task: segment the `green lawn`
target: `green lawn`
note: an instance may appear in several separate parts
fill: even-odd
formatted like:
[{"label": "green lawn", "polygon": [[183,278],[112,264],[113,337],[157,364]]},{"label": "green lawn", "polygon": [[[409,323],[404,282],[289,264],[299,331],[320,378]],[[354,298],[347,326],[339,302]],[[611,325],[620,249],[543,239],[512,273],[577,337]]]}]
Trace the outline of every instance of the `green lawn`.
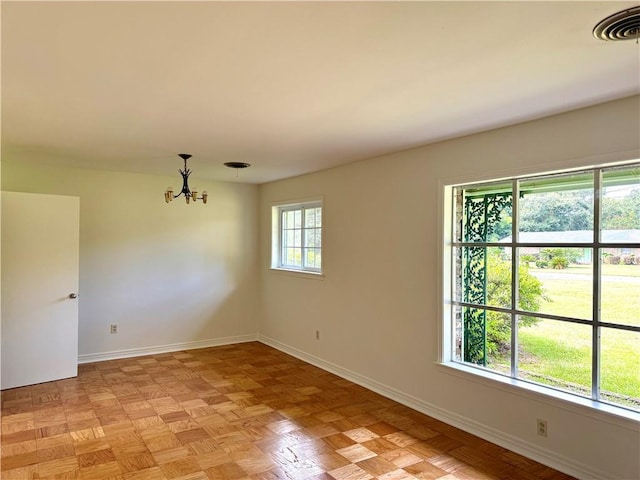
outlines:
[{"label": "green lawn", "polygon": [[[556,385],[572,390],[588,394],[590,390],[591,380],[591,363],[592,339],[590,327],[549,320],[543,320],[535,326],[522,328],[519,333],[520,347],[520,369],[523,376],[541,383]],[[610,392],[634,398],[640,402],[640,335],[610,329],[602,333],[601,342],[601,387],[602,391]]]},{"label": "green lawn", "polygon": [[[533,326],[519,328],[519,369],[521,377],[590,396],[591,375],[592,330],[590,326],[550,320],[542,320]],[[640,409],[640,334],[603,327],[601,334],[601,392],[610,401]],[[542,280],[548,301],[543,302],[540,311],[546,313],[579,318],[592,319],[591,270],[589,266],[573,266],[556,273],[568,273],[583,274],[585,279],[546,278]],[[617,279],[608,282],[606,278],[602,283],[602,320],[640,326],[640,284]],[[603,265],[603,275],[621,277],[640,277],[640,266],[612,265]],[[492,367],[503,370],[509,359],[494,358],[496,362]],[[549,270],[530,269],[531,273],[550,273]]]},{"label": "green lawn", "polygon": [[[592,286],[590,270],[581,270],[577,267],[558,271],[558,273],[584,273],[584,280],[574,279],[568,280],[564,278],[552,279],[542,278],[545,294],[551,301],[545,302],[541,305],[540,312],[544,313],[592,320]],[[622,281],[606,281],[607,275],[603,272],[605,279],[601,284],[601,296],[602,300],[601,313],[601,321],[640,326],[640,283],[634,283]],[[549,274],[549,270],[529,269],[532,274],[540,273]],[[627,271],[640,271],[640,266],[626,266]],[[623,275],[615,273],[617,277],[634,277],[637,275]],[[632,282],[637,282],[634,278]],[[621,267],[616,265],[612,267]]]},{"label": "green lawn", "polygon": [[[640,265],[619,265],[601,264],[602,274],[606,276],[621,276],[640,277]],[[571,264],[568,268],[560,271],[560,272],[571,273],[581,273],[587,275],[591,274],[593,269],[593,265],[583,265]],[[547,269],[529,268],[529,271],[533,273],[538,272],[544,272],[549,270]]]}]

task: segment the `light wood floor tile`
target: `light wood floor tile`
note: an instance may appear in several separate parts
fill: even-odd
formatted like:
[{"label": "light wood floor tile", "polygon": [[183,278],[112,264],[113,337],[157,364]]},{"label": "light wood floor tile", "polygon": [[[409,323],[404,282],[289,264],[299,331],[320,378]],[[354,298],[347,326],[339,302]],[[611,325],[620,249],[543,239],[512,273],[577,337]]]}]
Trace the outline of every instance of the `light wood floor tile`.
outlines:
[{"label": "light wood floor tile", "polygon": [[133,472],[125,473],[122,476],[124,480],[165,480],[167,478],[159,467],[153,467],[142,470]]},{"label": "light wood floor tile", "polygon": [[[417,478],[405,471],[400,469],[383,474],[377,477],[380,480],[411,480]],[[453,480],[452,478],[448,480]],[[441,479],[443,478],[445,477],[441,477]]]},{"label": "light wood floor tile", "polygon": [[109,461],[111,462],[102,463],[83,468],[80,468],[80,472],[82,480],[101,480],[107,478],[119,476],[122,472],[117,461]]},{"label": "light wood floor tile", "polygon": [[36,464],[38,463],[37,452],[32,450],[31,452],[23,453],[4,457],[3,455],[1,466],[1,471],[9,470]]},{"label": "light wood floor tile", "polygon": [[357,465],[351,464],[329,472],[327,473],[337,480],[367,480],[375,478]]},{"label": "light wood floor tile", "polygon": [[71,456],[75,456],[76,452],[72,444],[68,443],[64,443],[50,448],[42,449],[38,449],[37,452],[38,462],[40,463],[59,459],[64,458]]},{"label": "light wood floor tile", "polygon": [[25,453],[32,452],[37,450],[36,441],[34,440],[30,440],[22,442],[11,443],[0,445],[0,450],[3,457],[6,457]]},{"label": "light wood floor tile", "polygon": [[167,478],[172,479],[196,472],[202,471],[194,457],[188,457],[166,463],[160,464],[161,469]]},{"label": "light wood floor tile", "polygon": [[1,479],[5,480],[32,480],[39,479],[38,468],[38,464],[14,469],[2,471]]},{"label": "light wood floor tile", "polygon": [[[126,473],[130,472],[134,472],[151,468],[157,465],[156,460],[152,454],[148,453],[142,453],[118,458],[117,460],[122,472]],[[184,454],[177,458],[184,458]]]},{"label": "light wood floor tile", "polygon": [[43,477],[60,475],[79,470],[79,466],[77,458],[72,456],[40,463],[38,466],[39,470],[39,475]]},{"label": "light wood floor tile", "polygon": [[1,392],[1,480],[233,480],[400,480],[423,479],[454,480],[571,480],[566,475],[403,406],[352,383],[257,342],[80,365],[78,377]]}]

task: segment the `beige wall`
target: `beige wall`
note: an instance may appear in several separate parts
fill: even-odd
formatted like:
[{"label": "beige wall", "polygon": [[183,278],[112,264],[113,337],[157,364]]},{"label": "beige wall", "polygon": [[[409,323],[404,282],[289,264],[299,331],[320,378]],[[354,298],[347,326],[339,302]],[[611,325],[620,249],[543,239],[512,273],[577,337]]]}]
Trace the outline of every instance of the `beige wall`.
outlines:
[{"label": "beige wall", "polygon": [[[180,178],[53,167],[24,165],[17,159],[2,159],[2,190],[80,196],[80,281],[79,304],[79,353],[81,359],[106,358],[110,353],[130,350],[139,353],[145,349],[184,343],[230,341],[254,338],[258,328],[257,303],[257,186],[217,182],[199,182],[198,186],[209,191],[209,203],[205,206],[200,203],[187,205],[182,201],[166,204],[162,195],[167,185],[180,186]],[[109,325],[118,323],[119,334],[109,334]]]},{"label": "beige wall", "polygon": [[[470,136],[265,185],[260,187],[260,266],[262,301],[261,338],[266,342],[349,377],[475,433],[583,477],[604,478],[640,478],[640,437],[638,423],[582,408],[465,375],[455,375],[448,369],[437,365],[441,324],[441,263],[443,248],[441,225],[442,185],[448,182],[476,180],[639,158],[639,96],[519,125]],[[270,271],[270,212],[273,202],[315,196],[324,196],[323,235],[323,279],[307,279]],[[536,418],[548,419],[549,437],[545,439],[536,435]],[[320,330],[320,340],[315,340],[315,330]]]}]

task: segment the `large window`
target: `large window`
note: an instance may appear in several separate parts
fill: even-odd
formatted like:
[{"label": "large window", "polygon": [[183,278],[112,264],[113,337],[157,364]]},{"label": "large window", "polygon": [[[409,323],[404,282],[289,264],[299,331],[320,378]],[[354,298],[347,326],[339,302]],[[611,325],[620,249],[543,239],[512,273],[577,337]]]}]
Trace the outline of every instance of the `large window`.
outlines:
[{"label": "large window", "polygon": [[322,269],[322,206],[320,202],[311,202],[289,205],[284,205],[273,207],[275,228],[272,267],[282,269],[316,273],[321,273]]},{"label": "large window", "polygon": [[453,186],[450,253],[451,311],[446,315],[450,321],[452,342],[450,360],[557,390],[634,410],[640,410],[640,240],[640,163],[622,166],[485,183]]}]

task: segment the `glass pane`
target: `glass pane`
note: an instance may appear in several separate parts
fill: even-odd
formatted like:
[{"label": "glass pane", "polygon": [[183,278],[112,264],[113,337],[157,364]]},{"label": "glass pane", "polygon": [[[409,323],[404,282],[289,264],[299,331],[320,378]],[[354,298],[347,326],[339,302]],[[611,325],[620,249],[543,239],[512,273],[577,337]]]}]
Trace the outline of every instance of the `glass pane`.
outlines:
[{"label": "glass pane", "polygon": [[295,231],[293,230],[288,230],[283,237],[284,239],[284,246],[286,247],[290,247],[297,246],[295,242]]},{"label": "glass pane", "polygon": [[290,229],[295,227],[295,211],[287,211],[286,214],[287,219],[286,228]]},{"label": "glass pane", "polygon": [[302,256],[300,248],[285,248],[283,258],[285,259],[284,264],[288,266],[301,266],[301,262]]},{"label": "glass pane", "polygon": [[457,238],[462,237],[465,242],[495,242],[511,238],[511,208],[512,202],[511,183],[486,185],[474,187],[465,187],[463,195],[456,196],[456,220]]},{"label": "glass pane", "polygon": [[302,224],[302,211],[300,210],[296,210],[293,212],[294,216],[293,223],[294,228],[301,228]]},{"label": "glass pane", "polygon": [[511,249],[504,249],[490,246],[487,250],[487,300],[486,304],[490,306],[509,308],[511,307],[511,297],[512,265],[510,253]]},{"label": "glass pane", "polygon": [[307,247],[313,247],[320,246],[315,242],[317,242],[316,237],[316,230],[314,229],[308,229],[304,231],[304,245]]},{"label": "glass pane", "polygon": [[452,347],[454,352],[454,357],[456,361],[461,362],[463,361],[463,353],[462,349],[463,341],[463,307],[453,304],[451,305],[452,311],[453,327],[452,336],[452,340],[453,344]]},{"label": "glass pane", "polygon": [[459,302],[463,301],[463,291],[462,287],[463,273],[463,261],[462,248],[453,247],[452,252],[452,266],[453,270],[452,273],[454,281],[453,290],[453,300]]},{"label": "glass pane", "polygon": [[537,252],[541,249],[537,248],[522,247],[518,249],[518,277],[519,281],[518,302],[518,309],[530,312],[539,312],[543,302],[548,298],[545,294],[543,280],[536,276],[536,266]]},{"label": "glass pane", "polygon": [[300,241],[300,230],[291,230],[287,232],[287,236],[289,237],[289,247],[300,247],[303,245]]},{"label": "glass pane", "polygon": [[305,253],[304,255],[305,261],[305,266],[312,268],[320,268],[320,259],[319,257],[320,253],[320,249],[313,248],[304,249]]},{"label": "glass pane", "polygon": [[307,247],[312,247],[316,246],[312,243],[314,243],[313,232],[312,230],[307,229],[303,231],[304,242],[304,246]]},{"label": "glass pane", "polygon": [[601,396],[602,400],[638,410],[640,410],[640,333],[608,328],[601,328]]},{"label": "glass pane", "polygon": [[521,310],[590,320],[592,318],[593,276],[591,261],[593,249],[587,248],[536,248],[525,249],[536,259],[526,272],[539,281],[537,282],[529,276],[519,278],[519,285],[520,299],[519,306]]},{"label": "glass pane", "polygon": [[565,175],[557,175],[521,181],[520,186],[521,197],[519,203],[519,241],[523,243],[593,243],[593,218],[594,214],[593,187],[593,172],[579,172]]},{"label": "glass pane", "polygon": [[518,359],[519,377],[524,379],[588,397],[591,395],[592,349],[592,328],[587,325],[522,316],[518,320],[518,338],[519,344]]},{"label": "glass pane", "polygon": [[464,189],[456,187],[453,190],[453,208],[454,230],[453,236],[455,242],[462,242],[464,237],[463,234],[464,215],[463,206],[463,201]]},{"label": "glass pane", "polygon": [[640,265],[615,263],[610,263],[613,257],[603,252],[603,260],[601,264],[601,280],[600,284],[601,298],[601,321],[611,323],[640,326],[640,289]]},{"label": "glass pane", "polygon": [[460,285],[462,297],[462,301],[479,305],[486,305],[486,271],[487,247],[461,247],[462,254],[461,283]]},{"label": "glass pane", "polygon": [[[608,170],[603,172],[602,181],[601,222],[601,238],[602,242],[619,243],[633,243],[640,244],[640,166],[636,165],[632,167],[626,167]],[[636,248],[620,249],[608,249],[607,253],[613,256],[620,257],[619,262],[629,261],[636,264],[640,263],[640,246]]]},{"label": "glass pane", "polygon": [[510,374],[511,350],[511,326],[510,315],[503,313],[487,311],[487,368],[508,375]]},{"label": "glass pane", "polygon": [[460,328],[456,331],[456,344],[457,360],[482,366],[495,371],[506,374],[510,373],[511,331],[510,315],[482,309],[463,307],[461,319],[459,323]]},{"label": "glass pane", "polygon": [[462,255],[457,259],[464,268],[456,268],[456,274],[462,277],[456,283],[456,300],[477,304],[509,308],[511,307],[511,276],[512,269],[510,255],[511,250],[497,247],[463,247],[457,250]]},{"label": "glass pane", "polygon": [[315,208],[311,208],[309,209],[305,209],[305,227],[309,228],[310,227],[314,227],[315,225],[315,214],[316,210]]},{"label": "glass pane", "polygon": [[322,225],[322,209],[321,207],[317,207],[315,210],[315,226],[317,227],[321,227]]}]

